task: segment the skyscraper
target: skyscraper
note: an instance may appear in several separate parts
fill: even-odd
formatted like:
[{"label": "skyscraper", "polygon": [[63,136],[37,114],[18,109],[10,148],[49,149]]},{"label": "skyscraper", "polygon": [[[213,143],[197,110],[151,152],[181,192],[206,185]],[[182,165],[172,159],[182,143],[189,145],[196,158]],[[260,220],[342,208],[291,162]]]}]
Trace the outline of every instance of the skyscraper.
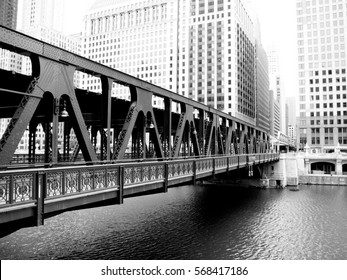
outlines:
[{"label": "skyscraper", "polygon": [[222,0],[216,1],[194,0],[180,0],[180,16],[185,14],[185,18],[180,18],[179,41],[179,60],[178,93],[182,94],[210,106],[226,112],[234,116],[239,117],[253,124],[256,124],[256,61],[255,20],[247,2],[240,0],[232,1]]},{"label": "skyscraper", "polygon": [[286,129],[285,134],[289,136],[293,145],[297,145],[296,140],[297,130],[296,111],[296,101],[295,97],[287,97],[286,100],[286,104],[285,125]]},{"label": "skyscraper", "polygon": [[270,90],[272,90],[274,94],[275,99],[278,101],[280,113],[280,131],[286,134],[285,114],[284,89],[282,79],[280,61],[277,44],[276,42],[272,41],[266,47],[266,51],[268,56],[269,66],[269,74]]},{"label": "skyscraper", "polygon": [[1,0],[0,3],[0,25],[2,25],[15,30],[16,29],[17,21],[17,16],[18,0]]},{"label": "skyscraper", "polygon": [[274,136],[276,139],[279,135],[280,129],[280,106],[278,100],[274,98],[274,92],[271,90],[270,89],[269,102],[270,128],[270,135]]},{"label": "skyscraper", "polygon": [[296,3],[297,25],[297,35],[299,82],[299,141],[302,147],[307,145],[318,152],[331,151],[338,143],[342,145],[347,145],[347,98],[346,65],[346,48],[347,38],[346,34],[347,8],[347,4],[346,0],[313,0],[309,1],[297,0]]},{"label": "skyscraper", "polygon": [[44,27],[50,30],[54,30],[59,32],[63,32],[63,20],[64,6],[65,0],[25,0],[21,2],[22,6],[20,15],[21,19],[20,23],[22,23],[17,27],[21,30],[27,30],[34,29],[38,27]]},{"label": "skyscraper", "polygon": [[[136,76],[172,91],[224,111],[234,116],[239,117],[255,125],[256,121],[257,60],[256,53],[255,21],[246,1],[238,0],[232,2],[225,0],[214,1],[196,0],[133,0],[129,1],[101,0],[96,2],[85,18],[85,31],[83,37],[82,47],[83,55],[98,62]],[[83,87],[95,91],[101,91],[100,80],[96,77],[88,77],[84,74]],[[126,98],[130,95],[126,88],[118,88],[115,92],[119,98]],[[262,81],[257,84],[266,86],[267,82]],[[257,78],[262,79],[265,75],[261,75]]]},{"label": "skyscraper", "polygon": [[270,133],[270,107],[269,86],[268,63],[267,55],[264,49],[261,44],[261,42],[257,42],[256,51],[257,55],[256,66],[257,66],[256,71],[257,74],[256,79],[256,95],[257,93],[256,101],[257,99],[256,106],[257,106],[256,111],[256,126],[261,129],[265,130],[266,132]]},{"label": "skyscraper", "polygon": [[[86,28],[83,35],[82,50],[82,55],[88,58],[108,66],[138,77],[172,91],[176,91],[177,78],[177,31],[178,1],[174,0],[133,0],[129,1],[101,0],[95,2],[85,17],[85,24]],[[82,87],[95,91],[101,91],[101,84],[99,79],[95,77],[88,77],[83,74]],[[117,97],[125,99],[129,98],[129,93],[128,89],[120,87],[114,87]],[[156,104],[160,106],[164,104]]]},{"label": "skyscraper", "polygon": [[[80,40],[80,36],[66,36],[62,34],[63,29],[64,11],[64,6],[65,0],[23,0],[20,7],[19,14],[22,18],[18,27],[19,31],[35,38],[77,54],[81,54]],[[30,74],[31,69],[30,58],[24,58],[23,60],[22,73],[26,74]]]}]

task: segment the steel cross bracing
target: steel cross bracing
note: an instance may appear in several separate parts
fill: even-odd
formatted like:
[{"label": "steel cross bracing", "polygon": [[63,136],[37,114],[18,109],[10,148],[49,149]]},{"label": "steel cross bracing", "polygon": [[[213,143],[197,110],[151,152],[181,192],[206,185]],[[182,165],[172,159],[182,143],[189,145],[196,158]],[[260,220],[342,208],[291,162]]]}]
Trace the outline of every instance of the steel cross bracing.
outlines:
[{"label": "steel cross bracing", "polygon": [[[70,164],[76,160],[91,164],[129,159],[146,159],[151,158],[160,160],[184,157],[208,157],[214,155],[255,154],[270,153],[270,145],[267,133],[244,121],[162,88],[108,67],[4,27],[0,26],[0,48],[29,57],[32,65],[32,75],[27,76],[11,71],[0,70],[0,118],[9,120],[7,127],[0,140],[0,166],[5,167],[15,163],[46,164],[54,165],[60,163]],[[102,94],[75,88],[73,80],[76,70],[101,79]],[[111,95],[113,84],[120,84],[129,88],[131,101],[120,100]],[[27,130],[29,133],[28,152],[18,161],[18,148]],[[38,126],[43,127],[45,140],[41,150],[36,148]],[[159,109],[152,106],[154,97],[162,98],[164,106]],[[59,140],[59,134],[63,134],[62,141]],[[67,115],[63,116],[62,111],[66,111]]]}]

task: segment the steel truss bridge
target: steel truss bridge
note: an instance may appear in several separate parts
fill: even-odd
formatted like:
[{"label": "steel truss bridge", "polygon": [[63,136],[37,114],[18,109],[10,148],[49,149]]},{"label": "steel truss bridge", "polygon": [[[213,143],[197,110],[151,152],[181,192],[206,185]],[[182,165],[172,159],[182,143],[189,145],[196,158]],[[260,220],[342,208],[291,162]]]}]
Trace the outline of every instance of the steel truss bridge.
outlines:
[{"label": "steel truss bridge", "polygon": [[[0,70],[0,119],[7,119],[7,127],[0,139],[0,224],[28,217],[36,217],[38,225],[43,223],[43,214],[108,199],[115,199],[115,203],[122,203],[124,196],[155,189],[166,191],[169,186],[189,182],[237,169],[244,168],[251,170],[254,165],[277,161],[280,155],[270,152],[269,136],[263,131],[239,119],[139,79],[25,35],[0,26],[0,48],[28,57],[31,62],[31,75],[27,76],[11,71]],[[74,75],[76,71],[101,79],[102,93],[100,93],[74,87]],[[129,89],[131,100],[127,101],[111,96],[114,83]],[[24,134],[28,135],[28,152],[23,155],[15,154]],[[37,142],[39,126],[44,134],[44,147],[42,153],[38,153]],[[153,107],[153,100],[162,100],[162,108]],[[59,141],[60,134],[63,140]]]}]

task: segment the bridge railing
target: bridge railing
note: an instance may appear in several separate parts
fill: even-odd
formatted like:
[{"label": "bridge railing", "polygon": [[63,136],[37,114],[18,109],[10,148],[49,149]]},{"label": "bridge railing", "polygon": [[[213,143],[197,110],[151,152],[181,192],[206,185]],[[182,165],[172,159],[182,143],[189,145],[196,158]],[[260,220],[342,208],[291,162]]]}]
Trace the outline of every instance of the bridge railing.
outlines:
[{"label": "bridge railing", "polygon": [[121,191],[135,187],[151,184],[156,184],[164,185],[165,189],[170,184],[198,179],[219,173],[245,167],[251,165],[274,161],[279,159],[279,154],[254,154],[252,155],[237,155],[203,158],[190,158],[158,162],[153,161],[149,162],[136,162],[86,166],[30,169],[6,171],[0,171],[0,208],[28,203],[38,202],[40,183],[43,190],[43,199],[48,201],[57,198],[96,191],[109,190]]}]

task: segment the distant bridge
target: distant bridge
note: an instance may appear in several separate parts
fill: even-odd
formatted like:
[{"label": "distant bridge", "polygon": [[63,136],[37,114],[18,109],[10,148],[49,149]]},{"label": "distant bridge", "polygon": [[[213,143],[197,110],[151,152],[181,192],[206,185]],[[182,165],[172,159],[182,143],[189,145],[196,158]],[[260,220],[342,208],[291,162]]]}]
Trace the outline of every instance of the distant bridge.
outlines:
[{"label": "distant bridge", "polygon": [[[190,182],[224,172],[270,162],[278,160],[278,154],[271,151],[269,137],[267,133],[244,121],[154,85],[20,33],[0,26],[0,48],[29,57],[32,65],[31,77],[11,71],[0,70],[0,119],[7,120],[8,124],[0,141],[0,223],[35,216],[38,224],[43,224],[43,213],[49,213],[107,199],[117,199],[118,204],[122,202],[123,196],[160,188],[166,191],[169,186]],[[101,79],[102,93],[75,88],[73,80],[76,70]],[[129,88],[131,100],[125,101],[111,96],[113,84],[119,84]],[[26,132],[28,136],[28,152],[22,156],[15,153]],[[38,154],[37,143],[39,127],[44,131],[44,145],[42,154]],[[152,107],[154,97],[163,101],[163,108]],[[63,135],[61,143],[58,138]]]}]

